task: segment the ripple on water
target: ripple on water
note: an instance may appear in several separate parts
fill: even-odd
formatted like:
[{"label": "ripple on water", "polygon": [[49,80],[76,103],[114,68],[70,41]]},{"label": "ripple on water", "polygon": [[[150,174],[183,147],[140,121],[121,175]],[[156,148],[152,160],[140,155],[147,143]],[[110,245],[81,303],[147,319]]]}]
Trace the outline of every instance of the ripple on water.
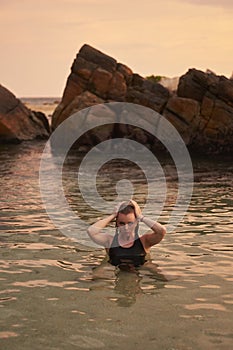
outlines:
[{"label": "ripple on water", "polygon": [[[175,232],[167,235],[162,243],[152,249],[152,261],[136,271],[122,271],[108,264],[102,250],[87,249],[65,237],[55,228],[48,217],[41,201],[38,183],[38,173],[40,157],[44,144],[32,144],[28,143],[0,152],[1,230],[0,290],[1,323],[4,327],[0,337],[9,341],[14,338],[21,339],[21,348],[32,348],[36,342],[46,349],[59,348],[53,344],[48,345],[49,339],[59,339],[59,344],[65,348],[71,346],[89,349],[109,347],[108,338],[116,348],[115,339],[134,342],[140,341],[137,337],[138,330],[144,340],[148,338],[150,324],[154,326],[150,334],[156,337],[158,346],[168,338],[166,332],[174,334],[174,342],[160,348],[198,348],[185,339],[185,335],[192,334],[196,341],[202,341],[200,348],[211,348],[203,345],[227,344],[232,342],[232,323],[230,319],[233,304],[232,287],[232,231],[232,211],[233,207],[232,194],[232,166],[228,163],[220,164],[197,162],[196,181],[192,198],[188,212]],[[144,176],[139,170],[123,168],[116,160],[112,169],[104,168],[99,179],[99,188],[103,197],[109,201],[115,198],[115,183],[122,178],[130,177],[135,184],[136,196],[139,203],[144,203],[147,193],[147,188]],[[69,203],[89,224],[100,214],[85,205],[76,187],[77,159],[73,159],[64,170],[64,189]],[[173,165],[166,164],[168,191],[164,209],[159,221],[166,223],[176,200],[177,192],[176,178]],[[177,341],[180,329],[184,329],[181,345]],[[63,220],[59,206],[54,204],[56,214]],[[135,314],[140,315],[140,326],[135,318],[129,318]],[[202,339],[205,335],[209,339],[209,343]],[[183,318],[185,323],[176,327]],[[144,338],[144,328],[148,333]],[[55,331],[51,325],[56,325]]]},{"label": "ripple on water", "polygon": [[16,337],[20,335],[14,332],[8,331],[3,331],[1,332],[0,330],[0,339],[5,339],[13,337]]}]

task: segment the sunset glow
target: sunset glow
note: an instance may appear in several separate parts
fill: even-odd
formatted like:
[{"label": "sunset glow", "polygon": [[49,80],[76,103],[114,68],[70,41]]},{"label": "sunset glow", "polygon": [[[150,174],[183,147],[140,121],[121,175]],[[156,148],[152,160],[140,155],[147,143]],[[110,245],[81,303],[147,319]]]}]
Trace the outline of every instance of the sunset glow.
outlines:
[{"label": "sunset glow", "polygon": [[86,43],[115,58],[119,62],[126,64],[134,71],[143,76],[154,74],[171,77],[183,75],[189,68],[195,68],[203,70],[209,69],[217,73],[230,77],[233,70],[232,60],[233,54],[233,2],[225,0],[220,2],[213,0],[208,1],[188,0],[159,0],[155,2],[148,0],[142,2],[137,0],[127,3],[121,0],[117,2],[112,0],[51,0],[33,1],[29,0],[19,1],[14,0],[8,1],[0,0],[1,8],[0,16],[1,48],[0,83],[9,89],[18,97],[29,96],[61,96],[73,61],[81,46]]}]

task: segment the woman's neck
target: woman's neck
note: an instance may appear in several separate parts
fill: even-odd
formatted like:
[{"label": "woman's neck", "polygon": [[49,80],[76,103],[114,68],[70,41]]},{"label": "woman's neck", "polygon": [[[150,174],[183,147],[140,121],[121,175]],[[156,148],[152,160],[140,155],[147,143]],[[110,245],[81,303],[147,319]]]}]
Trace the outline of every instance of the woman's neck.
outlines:
[{"label": "woman's neck", "polygon": [[135,232],[133,232],[129,234],[128,235],[119,233],[118,237],[118,241],[120,245],[120,246],[127,247],[131,247],[133,245],[135,238]]}]

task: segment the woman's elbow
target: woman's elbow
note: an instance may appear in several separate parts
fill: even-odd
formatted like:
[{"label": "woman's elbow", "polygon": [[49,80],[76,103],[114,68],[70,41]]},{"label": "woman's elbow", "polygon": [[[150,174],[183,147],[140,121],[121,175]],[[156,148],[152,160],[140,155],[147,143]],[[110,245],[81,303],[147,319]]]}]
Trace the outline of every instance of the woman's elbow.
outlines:
[{"label": "woman's elbow", "polygon": [[91,226],[90,225],[87,229],[87,232],[90,237],[94,236],[93,235],[93,230]]},{"label": "woman's elbow", "polygon": [[166,228],[163,226],[161,230],[161,234],[162,238],[163,239],[167,232]]},{"label": "woman's elbow", "polygon": [[95,227],[92,225],[87,228],[87,232],[90,237],[93,237],[101,232],[100,231],[97,227]]}]

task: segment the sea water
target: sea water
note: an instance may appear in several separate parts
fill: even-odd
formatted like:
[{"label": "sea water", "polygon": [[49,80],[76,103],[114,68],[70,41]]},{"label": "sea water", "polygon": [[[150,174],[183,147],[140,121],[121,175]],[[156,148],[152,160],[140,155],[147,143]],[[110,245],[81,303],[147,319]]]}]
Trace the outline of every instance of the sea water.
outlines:
[{"label": "sea water", "polygon": [[[187,214],[174,232],[167,234],[162,242],[151,249],[151,263],[135,271],[122,271],[110,265],[106,260],[104,250],[75,241],[64,235],[50,220],[40,196],[39,179],[39,164],[46,141],[24,142],[18,145],[6,145],[0,147],[0,178],[1,208],[0,254],[0,348],[5,350],[98,349],[161,349],[166,350],[231,349],[233,338],[232,324],[233,320],[232,265],[233,261],[232,186],[233,182],[232,173],[233,167],[231,159],[221,157],[206,158],[195,157],[193,161],[195,179],[193,195]],[[147,194],[146,182],[138,168],[116,160],[103,167],[97,180],[101,196],[107,200],[112,200],[116,197],[115,188],[116,181],[122,178],[129,178],[135,186],[135,199],[143,205]],[[77,186],[77,173],[82,157],[72,154],[64,166],[63,183],[68,202],[87,224],[94,222],[99,214],[87,206],[80,196]],[[166,179],[170,196],[159,219],[164,225],[174,202],[173,195],[177,189],[176,177],[171,176]],[[165,159],[163,166],[172,169],[173,164],[167,164]]]}]

